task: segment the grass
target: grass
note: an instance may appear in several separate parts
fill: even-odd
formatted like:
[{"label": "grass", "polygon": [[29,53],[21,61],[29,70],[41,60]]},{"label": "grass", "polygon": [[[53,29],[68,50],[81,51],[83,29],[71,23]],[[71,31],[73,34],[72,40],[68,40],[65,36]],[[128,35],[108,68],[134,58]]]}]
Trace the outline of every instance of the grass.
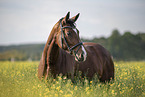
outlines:
[{"label": "grass", "polygon": [[64,77],[58,76],[57,79],[49,78],[49,80],[47,81],[39,81],[37,77],[37,69],[39,62],[0,62],[0,97],[51,97],[112,97],[110,96],[117,97],[123,97],[121,96],[130,97],[145,97],[145,62],[125,62],[121,61],[123,62],[115,62],[115,78],[114,82],[107,83],[105,84],[99,82],[95,83],[94,80],[89,83],[88,80],[84,79],[83,84],[79,79],[76,84],[72,84],[71,80],[67,79]]}]

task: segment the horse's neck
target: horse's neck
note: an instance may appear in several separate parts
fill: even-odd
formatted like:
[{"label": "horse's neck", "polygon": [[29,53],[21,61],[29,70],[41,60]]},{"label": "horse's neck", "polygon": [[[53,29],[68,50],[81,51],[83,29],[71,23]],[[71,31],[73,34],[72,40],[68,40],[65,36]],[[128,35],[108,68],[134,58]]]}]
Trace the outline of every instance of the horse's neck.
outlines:
[{"label": "horse's neck", "polygon": [[54,38],[57,31],[57,28],[59,23],[56,23],[53,28],[49,36],[47,41],[46,46],[49,45],[50,45],[51,42],[53,38]]},{"label": "horse's neck", "polygon": [[48,52],[47,51],[48,55],[47,53],[48,57],[47,64],[48,64],[51,71],[51,73],[55,75],[56,74],[63,73],[61,74],[66,74],[67,72],[71,73],[69,72],[73,72],[74,68],[75,60],[74,62],[74,57],[71,55],[67,53],[63,50],[60,48],[59,47],[54,41],[54,44],[52,39],[52,43],[50,45]]},{"label": "horse's neck", "polygon": [[50,55],[50,52],[48,51],[51,51],[50,46],[54,46],[53,45],[55,41],[53,40],[57,31],[57,28],[59,23],[57,22],[53,28],[49,36],[46,44],[44,48],[42,56],[43,56],[42,62],[45,64],[46,64],[46,61],[48,64],[48,61],[45,60],[48,60],[48,55]]},{"label": "horse's neck", "polygon": [[63,73],[61,74],[66,74],[68,72],[73,72],[74,68],[75,61],[73,56],[69,54],[60,48],[59,47],[56,43],[57,43],[55,39],[56,38],[53,38],[49,46],[47,53],[47,67],[48,65],[51,71],[51,73],[55,75],[56,74]]},{"label": "horse's neck", "polygon": [[57,44],[55,44],[55,39],[52,39],[52,40],[48,48],[47,53],[47,64],[52,65],[50,64],[55,64],[56,60],[57,61],[59,53],[59,48]]}]

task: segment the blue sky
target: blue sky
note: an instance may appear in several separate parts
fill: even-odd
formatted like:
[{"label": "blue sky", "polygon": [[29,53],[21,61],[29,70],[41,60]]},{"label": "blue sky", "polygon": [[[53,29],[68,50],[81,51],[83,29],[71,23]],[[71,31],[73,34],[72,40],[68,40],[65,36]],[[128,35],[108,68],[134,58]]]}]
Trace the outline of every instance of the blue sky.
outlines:
[{"label": "blue sky", "polygon": [[37,43],[46,42],[50,32],[55,23],[62,17],[66,15],[68,11],[70,11],[72,16],[77,15],[75,14],[80,13],[80,16],[77,22],[77,27],[80,31],[80,36],[83,37],[88,38],[99,37],[103,36],[106,37],[110,36],[113,29],[118,29],[122,35],[125,31],[131,31],[132,33],[145,32],[145,0],[22,0],[24,1],[16,0],[0,0],[0,45],[19,44],[24,43]]}]

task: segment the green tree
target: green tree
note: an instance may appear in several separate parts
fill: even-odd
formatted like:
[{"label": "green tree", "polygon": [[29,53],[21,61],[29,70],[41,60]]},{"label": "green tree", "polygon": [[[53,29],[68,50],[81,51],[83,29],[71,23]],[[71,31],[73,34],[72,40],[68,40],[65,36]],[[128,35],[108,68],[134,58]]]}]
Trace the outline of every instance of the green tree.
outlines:
[{"label": "green tree", "polygon": [[108,46],[107,47],[109,51],[110,51],[114,58],[119,58],[119,56],[121,56],[120,42],[121,40],[120,41],[121,36],[118,30],[116,29],[112,31],[112,35],[108,38]]},{"label": "green tree", "polygon": [[127,60],[139,60],[144,58],[145,53],[143,45],[144,44],[142,38],[140,36],[131,34],[131,32],[125,32],[121,39],[122,41],[120,45],[120,46],[122,49],[122,56],[123,54],[122,59]]}]

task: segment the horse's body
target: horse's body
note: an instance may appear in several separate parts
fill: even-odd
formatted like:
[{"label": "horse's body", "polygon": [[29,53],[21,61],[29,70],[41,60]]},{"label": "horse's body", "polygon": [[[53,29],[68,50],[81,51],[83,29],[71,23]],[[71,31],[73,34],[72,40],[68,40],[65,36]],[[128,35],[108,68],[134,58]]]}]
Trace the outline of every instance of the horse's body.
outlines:
[{"label": "horse's body", "polygon": [[76,56],[72,55],[64,50],[63,47],[60,46],[60,38],[57,37],[61,34],[56,33],[56,28],[58,28],[59,24],[59,22],[58,21],[52,30],[49,36],[47,43],[46,43],[38,69],[38,78],[40,79],[44,76],[46,79],[48,76],[49,71],[53,76],[54,77],[56,77],[56,75],[61,74],[65,75],[69,74],[73,80],[74,75],[77,70],[82,72],[82,75],[86,75],[87,77],[91,79],[96,74],[100,75],[98,76],[101,82],[102,81],[109,81],[110,79],[114,79],[114,66],[113,62],[109,53],[105,48],[98,44],[94,43],[85,43],[77,45],[75,48],[78,48],[76,53],[74,54],[81,52],[80,48],[84,47],[87,53],[87,56],[85,60],[83,61],[79,61],[79,62],[75,60]]},{"label": "horse's body", "polygon": [[84,43],[84,45],[87,51],[87,58],[85,62],[82,62],[78,63],[79,67],[79,69],[77,69],[83,73],[81,74],[85,74],[86,72],[86,76],[90,78],[94,78],[93,77],[95,73],[99,75],[98,76],[101,82],[102,81],[107,81],[107,80],[109,81],[110,79],[114,79],[114,66],[113,62],[109,53],[105,48],[98,44],[94,43]]}]

